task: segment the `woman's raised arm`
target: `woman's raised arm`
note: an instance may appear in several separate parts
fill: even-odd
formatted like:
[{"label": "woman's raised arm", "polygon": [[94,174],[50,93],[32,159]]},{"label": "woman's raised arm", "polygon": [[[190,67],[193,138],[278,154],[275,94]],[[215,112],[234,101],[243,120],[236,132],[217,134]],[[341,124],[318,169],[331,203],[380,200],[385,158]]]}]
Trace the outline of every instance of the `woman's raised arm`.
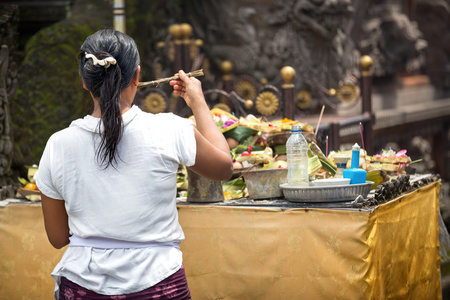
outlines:
[{"label": "woman's raised arm", "polygon": [[201,86],[201,82],[197,79],[193,77],[188,77],[183,71],[179,71],[179,80],[174,80],[170,82],[174,89],[174,93],[184,98],[187,104],[193,112],[196,122],[195,136],[197,145],[197,150],[196,161],[194,165],[190,167],[191,170],[204,177],[215,180],[227,180],[232,176],[233,170],[232,161],[228,144],[225,138],[214,122],[213,118],[205,100]]}]

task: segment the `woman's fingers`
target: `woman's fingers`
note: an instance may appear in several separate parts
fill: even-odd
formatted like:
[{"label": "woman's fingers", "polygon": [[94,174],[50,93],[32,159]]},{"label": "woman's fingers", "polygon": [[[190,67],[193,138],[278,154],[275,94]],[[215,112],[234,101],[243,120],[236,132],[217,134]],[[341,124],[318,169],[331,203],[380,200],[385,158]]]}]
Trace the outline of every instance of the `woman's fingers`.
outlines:
[{"label": "woman's fingers", "polygon": [[179,93],[187,91],[186,90],[186,89],[182,83],[183,82],[177,81],[170,81],[170,85],[172,85],[175,93],[176,94],[178,95]]},{"label": "woman's fingers", "polygon": [[178,75],[183,82],[186,82],[189,78],[185,73],[183,70],[180,70],[178,73]]},{"label": "woman's fingers", "polygon": [[201,90],[200,86],[196,83],[197,79],[193,77],[189,77],[183,70],[179,70],[181,71],[174,75],[179,77],[179,79],[174,80],[170,81],[170,85],[172,85],[174,89],[174,94],[182,97],[186,99],[187,101],[188,94],[197,93],[199,89]]}]

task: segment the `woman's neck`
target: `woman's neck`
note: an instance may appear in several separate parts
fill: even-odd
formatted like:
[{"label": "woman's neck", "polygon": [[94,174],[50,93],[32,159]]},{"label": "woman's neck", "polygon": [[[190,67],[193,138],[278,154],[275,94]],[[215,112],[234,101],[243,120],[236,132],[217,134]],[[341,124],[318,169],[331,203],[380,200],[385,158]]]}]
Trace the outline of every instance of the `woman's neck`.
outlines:
[{"label": "woman's neck", "polygon": [[[137,92],[137,87],[139,83],[139,80],[140,66],[138,66],[136,73],[133,78],[132,82],[128,85],[128,87],[123,90],[122,91],[120,97],[120,102],[121,114],[123,114],[129,110],[131,109],[132,105],[133,102]],[[94,117],[101,118],[101,111],[100,106],[97,99],[93,97],[92,97],[94,102],[94,110],[91,115]],[[92,96],[92,92],[91,95]]]},{"label": "woman's neck", "polygon": [[[121,92],[120,108],[122,116],[125,112],[126,112],[131,109],[134,97],[134,95],[130,95],[127,89]],[[90,116],[92,116],[97,118],[101,118],[101,109],[97,99],[93,97],[94,105],[94,109]]]},{"label": "woman's neck", "polygon": [[[101,110],[99,106],[97,101],[93,101],[95,102],[94,107],[94,109],[90,116],[92,116],[96,118],[101,118]],[[127,112],[127,111],[131,109],[131,105],[121,105],[121,113],[122,115]]]}]

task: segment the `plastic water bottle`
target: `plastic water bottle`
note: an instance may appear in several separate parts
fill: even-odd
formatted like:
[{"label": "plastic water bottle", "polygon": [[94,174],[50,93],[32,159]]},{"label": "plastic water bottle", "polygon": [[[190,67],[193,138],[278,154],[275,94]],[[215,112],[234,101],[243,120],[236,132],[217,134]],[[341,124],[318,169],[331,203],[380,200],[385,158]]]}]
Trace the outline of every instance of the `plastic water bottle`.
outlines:
[{"label": "plastic water bottle", "polygon": [[292,126],[291,135],[286,143],[287,159],[288,173],[287,178],[287,182],[289,186],[309,186],[308,165],[308,157],[307,153],[308,149],[308,144],[301,132],[301,126]]}]

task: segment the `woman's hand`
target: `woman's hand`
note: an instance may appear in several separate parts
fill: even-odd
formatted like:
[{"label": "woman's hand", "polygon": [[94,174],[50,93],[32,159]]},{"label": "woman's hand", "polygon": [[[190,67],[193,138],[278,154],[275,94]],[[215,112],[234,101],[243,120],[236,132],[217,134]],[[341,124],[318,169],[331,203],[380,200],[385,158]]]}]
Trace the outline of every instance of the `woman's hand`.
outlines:
[{"label": "woman's hand", "polygon": [[180,79],[170,81],[170,85],[172,85],[174,89],[174,94],[179,96],[183,98],[188,106],[194,111],[198,105],[206,104],[203,93],[200,81],[196,78],[187,76],[184,71],[180,70],[175,76],[179,76]]}]

